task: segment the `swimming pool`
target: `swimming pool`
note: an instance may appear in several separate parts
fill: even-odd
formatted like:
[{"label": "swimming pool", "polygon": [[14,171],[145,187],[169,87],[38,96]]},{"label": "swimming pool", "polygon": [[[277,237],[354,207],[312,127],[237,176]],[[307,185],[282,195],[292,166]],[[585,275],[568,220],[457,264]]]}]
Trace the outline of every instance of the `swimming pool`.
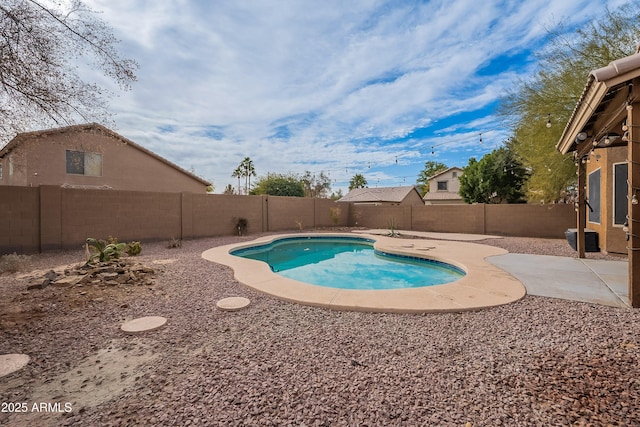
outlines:
[{"label": "swimming pool", "polygon": [[231,255],[262,261],[268,264],[272,271],[284,277],[310,284],[333,288],[359,290],[377,290],[414,288],[451,283],[463,277],[466,273],[458,267],[443,262],[412,256],[398,255],[373,249],[374,240],[356,237],[297,237],[281,238],[266,244],[231,251]]},{"label": "swimming pool", "polygon": [[260,236],[251,241],[242,241],[213,247],[201,253],[204,259],[231,268],[234,279],[253,290],[287,301],[312,306],[341,310],[351,310],[377,312],[416,313],[474,310],[511,303],[526,296],[526,289],[518,280],[506,272],[486,261],[487,257],[506,254],[506,250],[497,247],[466,242],[424,239],[401,239],[361,232],[357,237],[368,239],[378,251],[410,257],[431,259],[445,262],[463,270],[466,274],[458,280],[442,285],[395,289],[344,289],[313,285],[305,282],[288,278],[273,272],[267,263],[233,255],[236,251],[268,245],[287,238],[326,237],[354,237],[354,233],[283,233],[285,234]]}]

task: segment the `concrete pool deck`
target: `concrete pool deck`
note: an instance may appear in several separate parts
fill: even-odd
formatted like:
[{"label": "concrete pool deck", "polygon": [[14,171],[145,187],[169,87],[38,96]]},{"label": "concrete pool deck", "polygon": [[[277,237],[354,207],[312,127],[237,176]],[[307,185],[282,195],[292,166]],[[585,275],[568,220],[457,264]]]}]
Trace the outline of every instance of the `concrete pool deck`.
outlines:
[{"label": "concrete pool deck", "polygon": [[233,269],[236,280],[252,288],[284,300],[310,305],[342,310],[409,313],[414,312],[455,312],[479,309],[507,304],[523,298],[526,294],[525,286],[512,275],[487,261],[488,257],[508,254],[506,250],[490,246],[450,240],[400,239],[358,232],[358,236],[375,240],[374,248],[387,252],[433,259],[449,263],[461,268],[466,272],[466,276],[452,283],[418,288],[386,290],[354,290],[331,288],[307,284],[283,277],[273,272],[266,263],[231,255],[231,250],[263,244],[285,237],[338,236],[354,237],[354,233],[290,233],[262,237],[252,241],[216,247],[203,252],[202,257],[207,260],[228,266]]}]

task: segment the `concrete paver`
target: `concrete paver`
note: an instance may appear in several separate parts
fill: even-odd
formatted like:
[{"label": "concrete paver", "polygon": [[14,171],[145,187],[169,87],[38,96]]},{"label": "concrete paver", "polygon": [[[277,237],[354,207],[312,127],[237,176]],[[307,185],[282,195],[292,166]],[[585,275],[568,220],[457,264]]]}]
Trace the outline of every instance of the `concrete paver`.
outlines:
[{"label": "concrete paver", "polygon": [[528,294],[599,304],[616,307],[628,307],[627,272],[627,263],[623,261],[589,260],[564,257],[542,255],[514,254],[508,254],[489,257],[487,261],[508,272],[514,276],[524,284]]}]

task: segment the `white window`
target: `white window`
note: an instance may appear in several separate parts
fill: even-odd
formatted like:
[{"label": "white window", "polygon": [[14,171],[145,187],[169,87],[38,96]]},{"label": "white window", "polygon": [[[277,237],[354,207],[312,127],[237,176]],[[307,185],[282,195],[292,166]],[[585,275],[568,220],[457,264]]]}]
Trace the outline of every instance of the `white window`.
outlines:
[{"label": "white window", "polygon": [[3,174],[2,163],[0,163],[0,181],[3,177]]},{"label": "white window", "polygon": [[457,178],[457,171],[453,171],[452,173],[452,177],[455,178]]},{"label": "white window", "polygon": [[437,184],[437,190],[440,191],[447,191],[448,189],[448,181],[438,181]]}]

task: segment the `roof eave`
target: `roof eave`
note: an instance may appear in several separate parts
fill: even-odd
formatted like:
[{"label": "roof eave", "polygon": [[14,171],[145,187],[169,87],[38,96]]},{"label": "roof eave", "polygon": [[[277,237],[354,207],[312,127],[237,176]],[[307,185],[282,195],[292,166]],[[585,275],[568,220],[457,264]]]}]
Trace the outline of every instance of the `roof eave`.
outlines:
[{"label": "roof eave", "polygon": [[640,54],[637,53],[612,62],[607,66],[591,71],[584,89],[568,122],[556,147],[557,150],[564,154],[575,150],[575,139],[577,134],[582,131],[590,119],[594,112],[593,108],[599,105],[607,94],[609,89],[631,80],[640,76]]}]

